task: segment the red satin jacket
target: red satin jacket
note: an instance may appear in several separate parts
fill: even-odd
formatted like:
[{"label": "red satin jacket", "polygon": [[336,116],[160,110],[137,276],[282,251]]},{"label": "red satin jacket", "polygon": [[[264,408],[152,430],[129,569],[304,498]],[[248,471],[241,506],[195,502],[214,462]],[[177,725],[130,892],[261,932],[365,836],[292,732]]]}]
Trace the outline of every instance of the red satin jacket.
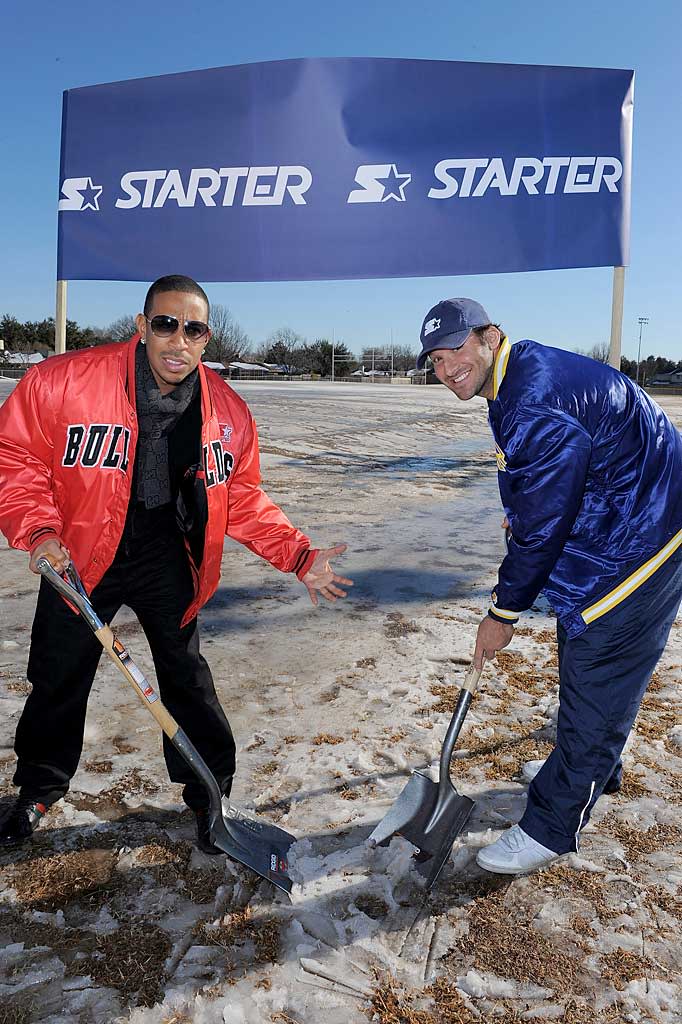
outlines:
[{"label": "red satin jacket", "polygon": [[[135,404],[135,351],[139,335],[130,340],[54,357],[30,370],[0,409],[0,527],[12,547],[30,551],[54,534],[69,550],[87,591],[92,591],[112,563],[122,535],[129,501],[138,432]],[[202,560],[195,575],[195,598],[183,617],[184,626],[214,594],[219,582],[224,534],[234,538],[284,572],[294,572],[302,580],[315,556],[307,537],[295,528],[261,488],[257,431],[247,405],[220,376],[200,364],[203,469],[208,511]]]}]

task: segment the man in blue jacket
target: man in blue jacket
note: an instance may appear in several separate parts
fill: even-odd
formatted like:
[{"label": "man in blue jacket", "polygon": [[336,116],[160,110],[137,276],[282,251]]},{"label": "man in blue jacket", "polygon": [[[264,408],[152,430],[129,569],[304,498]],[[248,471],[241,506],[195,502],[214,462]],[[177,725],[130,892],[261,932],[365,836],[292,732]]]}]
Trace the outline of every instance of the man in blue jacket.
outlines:
[{"label": "man in blue jacket", "polygon": [[429,357],[438,378],[462,401],[479,395],[489,401],[489,421],[495,439],[500,493],[511,531],[508,552],[501,565],[490,609],[478,628],[474,659],[478,667],[510,643],[518,617],[543,591],[556,612],[560,671],[560,700],[556,746],[531,784],[523,819],[477,855],[480,867],[511,875],[536,869],[577,848],[580,834],[599,795],[620,788],[621,752],[682,600],[682,437],[658,406],[622,373],[590,359],[531,341],[510,342],[475,300],[460,298],[441,301],[428,312],[421,329],[420,369]]}]

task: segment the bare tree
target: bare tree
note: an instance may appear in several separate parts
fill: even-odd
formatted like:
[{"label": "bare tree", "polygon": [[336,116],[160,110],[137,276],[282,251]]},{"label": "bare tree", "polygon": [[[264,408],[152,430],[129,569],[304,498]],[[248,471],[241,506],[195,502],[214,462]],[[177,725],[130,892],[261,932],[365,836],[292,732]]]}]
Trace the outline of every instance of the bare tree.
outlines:
[{"label": "bare tree", "polygon": [[609,361],[610,348],[609,343],[605,342],[596,343],[589,349],[577,349],[575,350],[577,354],[583,355],[605,364]]},{"label": "bare tree", "polygon": [[206,349],[206,358],[210,361],[221,362],[226,366],[231,362],[240,359],[248,348],[249,340],[247,335],[236,321],[228,308],[220,304],[216,304],[211,308],[210,323],[212,335]]},{"label": "bare tree", "polygon": [[304,342],[304,338],[288,326],[276,329],[256,351],[256,357],[262,362],[280,365],[290,365],[294,362],[295,354]]},{"label": "bare tree", "polygon": [[137,333],[137,327],[133,315],[123,315],[109,325],[104,334],[112,341],[128,341],[133,335]]},{"label": "bare tree", "polygon": [[[396,373],[404,373],[411,369],[415,369],[418,353],[408,345],[395,345],[393,348],[393,368]],[[390,348],[389,350],[389,359],[390,357]]]}]

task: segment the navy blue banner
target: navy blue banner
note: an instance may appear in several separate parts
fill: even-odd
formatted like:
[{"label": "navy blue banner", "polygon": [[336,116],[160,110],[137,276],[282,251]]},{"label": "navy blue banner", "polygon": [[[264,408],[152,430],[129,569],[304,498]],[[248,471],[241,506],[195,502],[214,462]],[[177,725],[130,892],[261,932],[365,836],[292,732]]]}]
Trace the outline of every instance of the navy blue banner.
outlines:
[{"label": "navy blue banner", "polygon": [[628,260],[633,76],[632,71],[431,61],[355,58],[294,60],[245,65],[75,89],[64,93],[58,239],[58,279],[152,280],[165,273],[184,273],[202,281],[302,280],[473,274],[626,264]]}]

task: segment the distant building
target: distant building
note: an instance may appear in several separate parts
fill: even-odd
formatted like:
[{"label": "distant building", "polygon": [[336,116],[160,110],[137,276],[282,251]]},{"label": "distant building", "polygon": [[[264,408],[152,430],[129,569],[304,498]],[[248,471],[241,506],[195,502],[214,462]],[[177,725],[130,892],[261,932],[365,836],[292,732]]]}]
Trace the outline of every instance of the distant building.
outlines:
[{"label": "distant building", "polygon": [[650,386],[682,386],[682,370],[676,370],[668,373],[658,373],[653,379],[648,382]]}]

